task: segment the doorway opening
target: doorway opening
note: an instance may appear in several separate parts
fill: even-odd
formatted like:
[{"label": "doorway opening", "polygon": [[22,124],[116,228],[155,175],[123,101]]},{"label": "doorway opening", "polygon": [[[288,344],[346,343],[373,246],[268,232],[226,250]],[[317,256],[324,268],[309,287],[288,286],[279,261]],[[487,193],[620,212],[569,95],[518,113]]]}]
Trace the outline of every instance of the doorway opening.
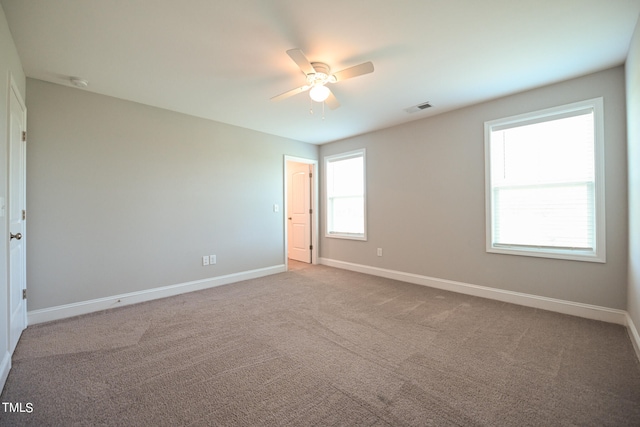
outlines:
[{"label": "doorway opening", "polygon": [[288,271],[292,266],[298,267],[317,263],[318,245],[318,179],[317,175],[318,165],[317,160],[289,156],[285,156],[284,163],[285,168],[284,179],[285,213],[284,217],[285,221],[284,227],[285,237],[285,262]]}]

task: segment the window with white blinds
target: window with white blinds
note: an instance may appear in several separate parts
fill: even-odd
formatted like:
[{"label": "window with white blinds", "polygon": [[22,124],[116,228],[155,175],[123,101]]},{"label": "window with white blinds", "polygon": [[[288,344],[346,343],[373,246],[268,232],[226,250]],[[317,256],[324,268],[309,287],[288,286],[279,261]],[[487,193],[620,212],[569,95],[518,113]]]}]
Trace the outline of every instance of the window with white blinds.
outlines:
[{"label": "window with white blinds", "polygon": [[365,150],[363,149],[346,153],[325,157],[326,220],[326,236],[362,240],[366,240],[365,166]]},{"label": "window with white blinds", "polygon": [[486,193],[487,201],[487,251],[492,252],[600,262],[605,262],[604,189],[603,162],[602,97],[538,112],[486,122],[485,129]]}]

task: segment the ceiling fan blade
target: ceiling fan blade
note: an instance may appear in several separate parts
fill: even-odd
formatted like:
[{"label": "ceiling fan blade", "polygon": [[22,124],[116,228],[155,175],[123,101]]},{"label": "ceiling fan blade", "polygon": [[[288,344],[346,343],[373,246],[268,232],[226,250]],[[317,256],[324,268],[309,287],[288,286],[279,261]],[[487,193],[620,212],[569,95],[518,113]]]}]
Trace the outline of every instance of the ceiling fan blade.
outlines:
[{"label": "ceiling fan blade", "polygon": [[304,54],[301,49],[291,49],[286,52],[291,58],[298,66],[305,75],[311,74],[315,73],[315,70],[309,61]]},{"label": "ceiling fan blade", "polygon": [[290,97],[303,92],[307,90],[312,86],[309,85],[306,85],[299,87],[283,93],[278,95],[271,98],[271,101],[279,101]]},{"label": "ceiling fan blade", "polygon": [[340,71],[334,74],[337,82],[362,75],[370,73],[374,71],[374,67],[372,62],[367,62]]},{"label": "ceiling fan blade", "polygon": [[338,109],[336,108],[340,107],[340,103],[332,92],[330,91],[329,95],[324,102],[325,102],[328,107],[333,110]]}]

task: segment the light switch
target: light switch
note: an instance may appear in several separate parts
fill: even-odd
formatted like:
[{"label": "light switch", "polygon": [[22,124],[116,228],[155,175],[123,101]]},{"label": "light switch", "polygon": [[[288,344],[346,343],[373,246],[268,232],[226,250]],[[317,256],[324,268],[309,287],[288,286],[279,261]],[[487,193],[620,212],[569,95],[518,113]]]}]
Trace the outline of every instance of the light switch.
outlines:
[{"label": "light switch", "polygon": [[278,204],[274,204],[273,207],[273,212],[277,212],[275,213],[279,212],[279,206]]},{"label": "light switch", "polygon": [[0,217],[4,217],[5,215],[6,207],[5,203],[5,199],[4,197],[0,197]]}]

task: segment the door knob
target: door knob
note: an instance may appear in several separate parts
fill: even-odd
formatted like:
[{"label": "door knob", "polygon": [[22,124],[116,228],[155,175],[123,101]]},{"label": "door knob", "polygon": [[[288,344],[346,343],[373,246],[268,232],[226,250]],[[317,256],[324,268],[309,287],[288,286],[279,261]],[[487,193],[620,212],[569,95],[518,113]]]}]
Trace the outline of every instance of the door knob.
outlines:
[{"label": "door knob", "polygon": [[20,233],[15,233],[17,234],[10,233],[10,240],[15,238],[16,240],[20,240],[22,238],[22,234]]}]

